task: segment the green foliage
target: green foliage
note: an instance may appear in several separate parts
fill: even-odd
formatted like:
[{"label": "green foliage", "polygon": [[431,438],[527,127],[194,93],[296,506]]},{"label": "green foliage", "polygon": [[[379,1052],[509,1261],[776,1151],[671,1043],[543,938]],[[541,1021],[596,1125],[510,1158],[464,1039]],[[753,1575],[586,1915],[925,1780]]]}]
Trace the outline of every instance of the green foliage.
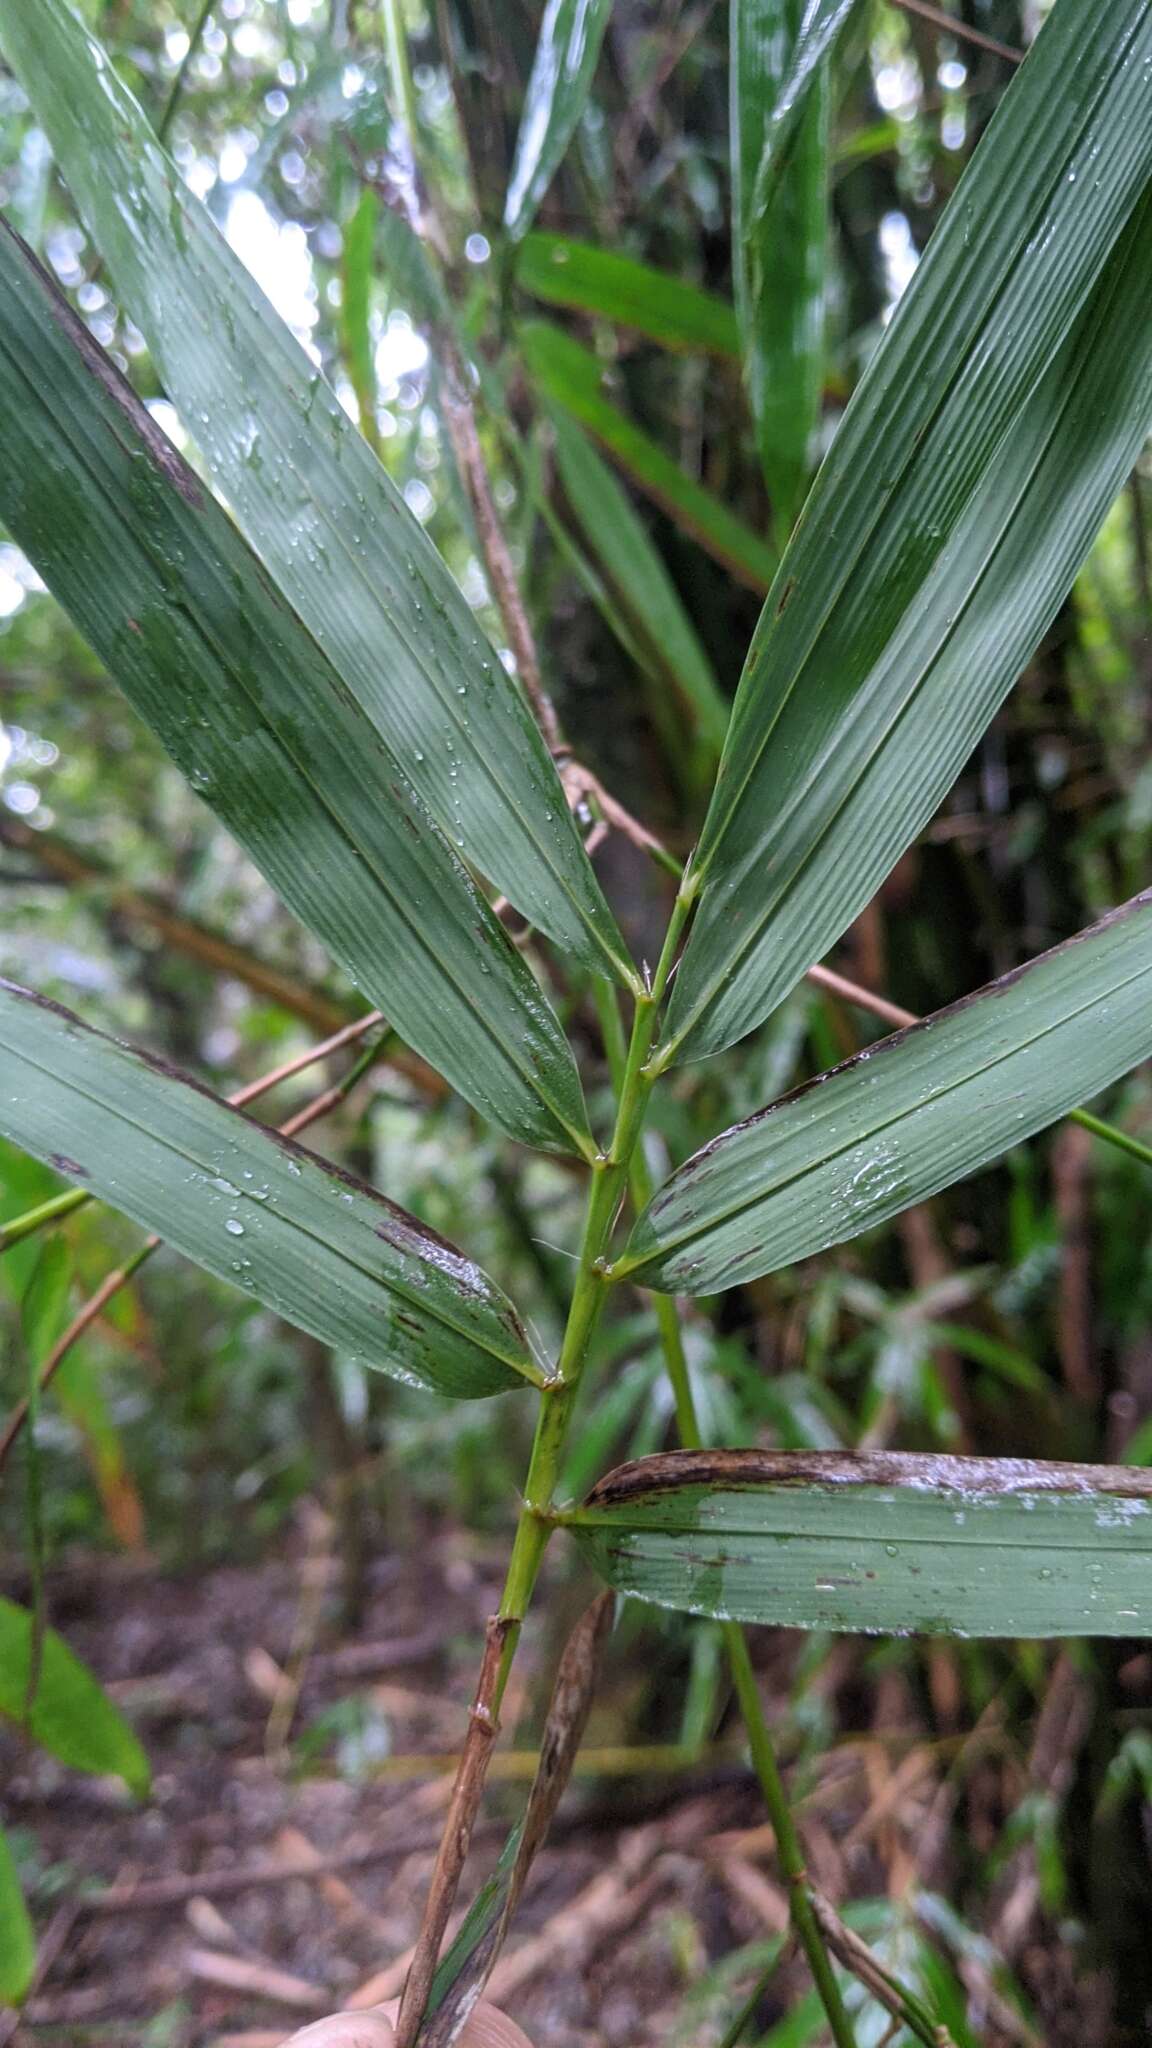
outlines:
[{"label": "green foliage", "polygon": [[[476,861],[523,912],[589,964],[629,973],[611,917],[584,857],[542,738],[494,649],[484,644],[460,592],[406,504],[296,340],[271,308],[155,140],[143,113],[61,0],[48,0],[35,24],[20,6],[0,8],[0,38],[29,88],[76,197],[148,342],[168,394],[181,411],[251,545],[291,607],[339,672],[341,697],[354,702],[369,726],[347,751],[369,757],[375,787],[384,781],[411,821],[422,814],[391,778],[410,785],[454,847]],[[283,637],[269,621],[256,637]]]},{"label": "green foliage", "polygon": [[35,1937],[20,1885],[12,1850],[4,1831],[0,1828],[0,2005],[17,2006],[22,2002],[32,1982],[36,1957]]},{"label": "green foliage", "polygon": [[[829,77],[826,65],[805,68],[797,50],[805,45],[805,9],[799,0],[735,0],[731,30],[732,236],[737,305],[749,391],[776,530],[786,539],[805,491],[823,384],[828,202]],[[777,116],[790,88],[788,135],[779,139]],[[775,171],[769,197],[762,169],[771,161]]]},{"label": "green foliage", "polygon": [[760,1275],[855,1236],[981,1166],[1152,1055],[1152,895],[1145,894],[1067,944],[857,1058],[721,1136],[677,1171],[638,1221],[618,1271],[640,1273],[647,1284],[705,1294]]},{"label": "green foliage", "polygon": [[[173,1360],[130,1450],[198,1447],[225,1542],[241,1484],[270,1529],[321,1465],[299,1382],[346,1447],[389,1449],[408,1496],[498,1522],[522,1499],[465,1762],[399,2031],[435,2044],[486,1976],[572,1761],[593,1681],[562,1666],[527,1825],[434,1973],[494,1725],[550,1535],[562,1525],[612,1589],[721,1623],[698,1636],[680,1739],[704,1741],[730,1669],[814,1994],[767,2038],[870,2042],[893,2016],[913,2039],[975,2039],[951,1962],[967,1938],[957,1918],[861,1909],[871,1960],[814,1892],[738,1619],[884,1636],[891,1668],[920,1669],[902,1636],[1132,1635],[1146,1625],[1147,1420],[1120,1467],[1063,1461],[1113,1451],[1094,1421],[1107,1384],[1060,1260],[1099,1169],[1101,1216],[1145,1212],[1147,1086],[1136,1076],[1083,1123],[1119,1148],[1109,1160],[1026,1143],[1152,1055],[1140,630],[1152,583],[1141,453],[1152,413],[1147,9],[1059,0],[956,184],[956,58],[939,61],[943,128],[929,147],[926,81],[895,125],[890,74],[950,42],[848,1],[744,0],[663,54],[602,0],[551,0],[508,30],[523,90],[503,100],[454,0],[424,26],[440,65],[412,64],[398,0],[382,10],[388,64],[350,9],[323,32],[267,21],[216,98],[190,49],[175,76],[151,21],[103,52],[64,0],[0,0],[22,149],[0,157],[14,227],[0,230],[0,510],[17,545],[0,551],[12,683],[5,834],[22,889],[2,964],[60,994],[86,979],[85,1020],[7,983],[0,991],[4,1315],[30,1396],[24,1506],[35,1610],[0,1605],[0,1708],[68,1762],[147,1784],[136,1738],[38,1611],[40,1555],[68,1525],[38,1484],[45,1456],[87,1456],[115,1533],[131,1543],[141,1512],[115,1391],[133,1373],[134,1297],[117,1292],[53,1380],[74,1294],[103,1277],[114,1223],[27,1163],[31,1154],[180,1253],[152,1307]],[[300,1036],[352,1020],[359,989],[390,1032],[301,1113],[334,1112],[355,1176],[277,1137],[220,1099],[262,1066],[295,1091]],[[851,983],[794,987],[858,920],[860,978],[935,1014],[859,1057]],[[232,246],[258,189],[265,236],[299,228],[308,275],[305,317],[281,318]],[[1019,1800],[1007,1846],[1028,1846],[1052,1911],[1068,1911],[1058,1799]],[[1106,1252],[1106,1338],[1118,1355],[1151,1297],[1144,1241]],[[0,1848],[0,1981],[19,1997],[32,1969],[29,1926]],[[894,205],[926,248],[905,291],[874,288]],[[1004,1669],[1036,1697],[1039,1667],[1005,1648],[964,1666],[974,1715]],[[1129,1734],[1098,1806],[1106,1824],[1144,1787],[1146,1757]],[[938,810],[976,748],[982,841]],[[534,1386],[494,1424],[442,1402]],[[68,911],[29,900],[41,870],[71,887]],[[661,126],[669,77],[683,100],[674,146]],[[68,635],[34,583],[39,572],[84,638]],[[176,1068],[93,1025],[160,1043]],[[116,708],[95,654],[144,724]],[[716,1312],[666,1298],[727,1292]],[[757,2001],[718,2022],[735,2042]],[[180,896],[156,892],[156,847]]]},{"label": "green foliage", "polygon": [[527,232],[587,105],[601,44],[611,12],[612,0],[547,0],[531,75],[528,81],[503,216],[505,230],[514,242]]},{"label": "green foliage", "polygon": [[17,1094],[3,1112],[9,1135],[139,1220],[157,1227],[200,1265],[245,1289],[351,1357],[408,1381],[461,1397],[485,1396],[543,1376],[512,1306],[473,1263],[375,1191],[217,1101],[207,1091],[88,1029],[68,1013],[0,983],[0,1040]]},{"label": "green foliage", "polygon": [[590,1562],[617,1591],[700,1615],[816,1630],[1027,1637],[1142,1634],[1152,1618],[1147,1592],[1152,1530],[1152,1477],[1123,1468],[1064,1466],[1017,1460],[731,1452],[668,1454],[621,1468],[603,1478],[584,1506],[563,1516]]},{"label": "green foliage", "polygon": [[90,1672],[52,1628],[38,1628],[32,1614],[9,1600],[0,1599],[0,1713],[21,1727],[62,1762],[80,1770],[116,1774],[139,1797],[147,1793],[150,1775],[146,1756],[129,1726]]}]

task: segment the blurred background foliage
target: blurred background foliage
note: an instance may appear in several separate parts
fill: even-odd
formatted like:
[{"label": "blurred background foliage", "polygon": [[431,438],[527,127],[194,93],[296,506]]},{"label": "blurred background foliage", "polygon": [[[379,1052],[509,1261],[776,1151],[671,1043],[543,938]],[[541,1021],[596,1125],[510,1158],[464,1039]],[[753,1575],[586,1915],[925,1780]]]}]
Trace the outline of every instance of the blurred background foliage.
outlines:
[{"label": "blurred background foliage", "polygon": [[[486,454],[563,728],[580,758],[680,857],[691,847],[776,541],[735,349],[728,160],[727,9],[713,0],[619,0],[578,135],[518,256],[506,252],[497,225],[538,25],[537,0],[413,0],[405,7],[448,313],[413,233],[414,183],[375,5],[357,0],[87,0],[84,8],[215,218],[365,430],[500,647],[504,638],[442,413],[437,331],[457,321],[482,369],[477,405]],[[847,1247],[682,1314],[706,1436],[726,1444],[873,1445],[1144,1462],[1152,1459],[1152,1182],[1139,1164],[1067,1126],[1018,1149],[1003,1164]],[[452,1406],[333,1359],[239,1295],[163,1252],[77,1345],[39,1418],[44,1550],[141,1548],[180,1568],[264,1555],[309,1497],[334,1506],[345,1543],[347,1612],[355,1617],[362,1558],[432,1523],[506,1533],[527,1451],[528,1407],[508,1401]],[[173,1058],[228,1093],[357,1014],[356,998],[178,776],[12,546],[0,540],[0,971]],[[1045,643],[942,809],[828,964],[910,1010],[934,1008],[1065,936],[1147,883],[1152,807],[1152,479],[1134,474]],[[820,450],[1043,12],[1027,0],[963,0],[954,32],[933,9],[875,3],[859,9],[836,61]],[[972,1929],[983,1924],[1008,1860],[1028,1845],[1051,1924],[1092,1930],[1090,1963],[1107,1963],[1120,2024],[1150,1996],[1147,1724],[1152,1715],[1152,1658],[1120,1648],[1076,1652],[1094,1707],[1067,1767],[1017,1797],[952,1830],[949,1895]],[[313,1139],[475,1254],[554,1340],[580,1196],[564,1164],[520,1154],[390,1044]],[[945,1741],[1000,1703],[1024,1759],[1052,1682],[1053,1655],[1041,1647],[807,1643],[791,1659],[790,1748],[802,1775],[826,1745],[878,1716],[895,1672],[923,1727]],[[883,1032],[866,1012],[808,983],[754,1038],[673,1080],[649,1140],[655,1168]],[[0,70],[0,200],[179,444],[194,451],[70,206],[17,85]],[[636,1298],[602,1331],[567,1481],[577,1491],[613,1461],[672,1441],[654,1321]],[[634,1615],[627,1636],[648,1644],[650,1683],[630,1690],[623,1738],[698,1741],[715,1730],[725,1694],[712,1631]],[[659,939],[669,879],[624,833],[610,833],[598,862],[640,955]],[[69,1226],[60,1323],[140,1241],[134,1229],[93,1206]],[[28,1366],[20,1310],[37,1248],[0,1261],[5,1401],[16,1401]],[[614,320],[568,238],[656,268]],[[1,1147],[0,1221],[56,1190],[51,1173]],[[647,612],[628,611],[612,578],[636,544],[655,579]],[[558,997],[589,1063],[597,1042],[590,990],[574,977]],[[1118,1089],[1110,1113],[1148,1138],[1152,1092],[1142,1072]],[[20,1555],[29,1529],[20,1466],[0,1501],[4,1542]],[[277,1091],[280,1119],[343,1070],[339,1058]],[[556,420],[557,393],[593,396]]]}]

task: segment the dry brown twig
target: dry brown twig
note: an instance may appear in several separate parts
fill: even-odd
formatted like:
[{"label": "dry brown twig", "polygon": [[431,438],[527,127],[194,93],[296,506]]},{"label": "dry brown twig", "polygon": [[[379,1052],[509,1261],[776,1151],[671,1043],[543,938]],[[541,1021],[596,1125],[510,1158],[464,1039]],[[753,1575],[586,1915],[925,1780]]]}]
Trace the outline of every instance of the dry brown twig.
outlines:
[{"label": "dry brown twig", "polygon": [[505,1642],[513,1623],[493,1615],[487,1624],[485,1645],[472,1708],[425,1906],[419,1936],[397,2018],[397,2048],[412,2048],[426,2004],[443,1938],[470,1844],[479,1807],[487,1763],[499,1726],[494,1704]]},{"label": "dry brown twig", "polygon": [[925,0],[895,0],[895,4],[906,12],[912,13],[961,40],[1014,64],[1022,63],[1027,52],[1008,45]]}]

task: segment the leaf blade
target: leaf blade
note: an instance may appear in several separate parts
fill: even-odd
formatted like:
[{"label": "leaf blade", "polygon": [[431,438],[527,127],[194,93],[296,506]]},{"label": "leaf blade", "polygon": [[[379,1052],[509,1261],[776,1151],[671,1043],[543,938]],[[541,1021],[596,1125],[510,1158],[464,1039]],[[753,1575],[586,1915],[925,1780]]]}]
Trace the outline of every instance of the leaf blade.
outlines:
[{"label": "leaf blade", "polygon": [[711,664],[661,556],[618,482],[574,421],[561,407],[550,408],[557,465],[567,498],[625,613],[630,617],[651,659],[670,677],[691,709],[701,739],[719,751],[727,728],[728,711]]},{"label": "leaf blade", "polygon": [[[18,0],[0,0],[0,32],[76,199],[164,381],[247,538],[331,659],[395,762],[443,830],[534,924],[586,963],[627,982],[633,970],[568,810],[553,762],[519,689],[508,677],[445,564],[330,388],[261,292],[153,136],[143,112],[65,0],[45,0],[33,19]],[[390,251],[396,239],[385,220],[378,236]]]},{"label": "leaf blade", "polygon": [[1140,1636],[1152,1625],[1152,1476],[1145,1469],[881,1453],[721,1451],[661,1454],[620,1468],[599,1484],[583,1506],[563,1516],[587,1559],[614,1590],[682,1611],[801,1629],[891,1634],[942,1633],[991,1637]]},{"label": "leaf blade", "polygon": [[34,1980],[36,1961],[36,1945],[33,1927],[23,1896],[11,1847],[4,1830],[0,1826],[0,2006],[19,2006],[27,1995]]},{"label": "leaf blade", "polygon": [[617,1272],[662,1289],[708,1292],[758,1276],[851,1238],[981,1167],[1094,1094],[1152,1053],[1152,890],[1019,970],[862,1053],[717,1138],[671,1177],[638,1221]]},{"label": "leaf blade", "polygon": [[35,1689],[29,1710],[28,1699],[36,1634],[31,1613],[5,1597],[0,1599],[0,1714],[27,1728],[31,1736],[59,1760],[81,1770],[119,1776],[137,1796],[145,1796],[151,1779],[147,1757],[131,1728],[86,1665],[78,1659],[54,1629],[47,1628],[38,1642],[39,1658]]},{"label": "leaf blade", "polygon": [[771,204],[777,183],[787,165],[789,149],[817,81],[819,69],[831,55],[857,0],[806,0],[788,48],[787,60],[780,69],[751,184],[750,205],[754,218],[764,215]]},{"label": "leaf blade", "polygon": [[576,130],[587,103],[613,0],[547,0],[526,94],[503,215],[504,228],[512,242],[518,241],[527,231]]},{"label": "leaf blade", "polygon": [[16,1143],[164,1238],[195,1262],[320,1339],[406,1381],[460,1398],[483,1396],[544,1379],[512,1305],[473,1262],[365,1184],[237,1111],[162,1063],[90,1029],[64,1009],[0,981],[0,1035],[9,1090],[0,1106],[0,1129]]},{"label": "leaf blade", "polygon": [[1140,194],[1152,170],[1147,124],[1137,143],[1128,121],[1152,30],[1135,4],[1080,24],[1078,11],[1059,0],[959,187],[849,409],[791,543],[753,641],[694,875],[703,900],[672,994],[663,1058],[701,1056],[735,1040],[763,1017],[851,921],[940,800],[1065,594],[1141,441],[1152,404],[1147,325],[1137,313],[1149,257],[1152,215]]},{"label": "leaf blade", "polygon": [[817,65],[796,105],[788,160],[775,179],[770,200],[757,201],[758,172],[803,34],[801,0],[736,0],[731,28],[732,230],[737,309],[747,382],[777,533],[786,540],[805,487],[822,394],[825,278],[828,233],[829,81],[827,65]]},{"label": "leaf blade", "polygon": [[725,300],[666,272],[622,254],[562,235],[535,231],[526,236],[517,255],[516,281],[521,288],[543,302],[587,313],[642,334],[670,349],[702,352],[738,360],[740,348],[734,309]]},{"label": "leaf blade", "polygon": [[603,395],[601,363],[572,337],[546,322],[524,322],[518,331],[530,376],[547,398],[565,408],[605,446],[619,464],[676,523],[744,583],[757,590],[767,589],[774,559],[765,542],[719,500],[680,468],[665,451]]},{"label": "leaf blade", "polygon": [[6,435],[0,510],[46,580],[180,767],[297,913],[401,1032],[485,1114],[525,1142],[561,1150],[587,1150],[586,1121],[571,1053],[532,975],[416,797],[389,769],[378,738],[324,655],[247,547],[18,239],[0,228],[0,408]]}]

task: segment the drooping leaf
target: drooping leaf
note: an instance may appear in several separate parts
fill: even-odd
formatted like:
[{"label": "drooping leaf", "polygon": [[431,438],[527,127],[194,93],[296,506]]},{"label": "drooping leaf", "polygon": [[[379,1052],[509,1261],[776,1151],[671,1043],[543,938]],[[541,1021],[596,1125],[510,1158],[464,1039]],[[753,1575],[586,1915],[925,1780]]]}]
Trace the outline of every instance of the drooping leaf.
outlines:
[{"label": "drooping leaf", "polygon": [[[626,979],[632,971],[562,795],[555,767],[518,688],[506,674],[446,566],[323,377],[274,311],[154,138],[142,111],[65,0],[44,0],[31,11],[19,0],[0,0],[0,42],[26,89],[76,200],[133,319],[144,334],[168,394],[200,448],[246,536],[354,696],[405,781],[412,784],[445,834],[531,921],[588,965]],[[386,257],[398,235],[389,214],[378,225]]]},{"label": "drooping leaf", "polygon": [[148,1761],[133,1732],[90,1670],[77,1658],[54,1629],[46,1628],[40,1641],[35,1690],[28,1710],[34,1641],[33,1618],[26,1608],[0,1597],[0,1715],[28,1728],[29,1735],[61,1761],[81,1770],[119,1776],[139,1797],[147,1793],[150,1777]]},{"label": "drooping leaf", "polygon": [[732,238],[736,299],[747,383],[777,532],[782,542],[787,537],[806,483],[822,391],[825,279],[828,227],[829,80],[826,64],[816,68],[795,122],[787,161],[774,182],[771,198],[757,205],[753,195],[780,94],[790,75],[804,27],[804,0],[734,0],[731,18],[731,78]]},{"label": "drooping leaf", "polygon": [[249,1119],[161,1062],[86,1027],[66,1010],[0,981],[1,1130],[16,1143],[164,1238],[196,1263],[243,1290],[326,1343],[396,1377],[461,1399],[488,1395],[544,1377],[511,1304],[479,1268],[410,1215],[335,1166]]},{"label": "drooping leaf", "polygon": [[526,237],[518,254],[516,276],[520,286],[538,300],[594,315],[612,324],[641,333],[670,349],[703,352],[736,359],[741,351],[733,307],[720,298],[659,269],[615,252],[561,235],[535,231]]},{"label": "drooping leaf", "polygon": [[33,1983],[36,1961],[36,1945],[33,1927],[25,1904],[13,1854],[4,1830],[0,1827],[0,2007],[20,2005]]},{"label": "drooping leaf", "polygon": [[1143,1636],[1152,1625],[1152,1472],[1133,1468],[917,1455],[724,1450],[660,1454],[619,1468],[599,1483],[583,1506],[562,1516],[591,1564],[614,1590],[681,1611],[803,1629],[894,1634],[917,1633],[1016,1638],[1058,1636]]},{"label": "drooping leaf", "polygon": [[176,762],[293,908],[405,1037],[487,1115],[523,1141],[563,1150],[587,1148],[583,1107],[571,1054],[535,980],[414,793],[400,781],[368,720],[323,653],[231,524],[16,237],[0,232],[0,420],[3,424],[0,515]]},{"label": "drooping leaf", "polygon": [[526,322],[517,330],[528,372],[542,393],[578,419],[607,449],[644,492],[665,510],[672,520],[745,583],[758,590],[767,589],[773,565],[772,553],[759,537],[710,492],[685,473],[660,446],[603,395],[603,367],[595,356],[558,328],[545,322]]},{"label": "drooping leaf", "polygon": [[613,0],[546,0],[534,61],[527,88],[504,211],[504,227],[514,243],[526,233],[568,147],[586,107]]},{"label": "drooping leaf", "polygon": [[1138,200],[1152,170],[1152,126],[1140,116],[1143,60],[1152,60],[1152,18],[1136,0],[1085,15],[1073,0],[1058,1],[959,186],[847,412],[780,569],[751,648],[692,882],[703,901],[672,993],[665,1056],[700,1057],[751,1030],[848,925],[940,801],[1066,594],[1152,418],[1152,333],[1142,312],[1152,247],[1152,208]]},{"label": "drooping leaf", "polygon": [[573,419],[558,405],[550,410],[558,469],[568,501],[621,606],[651,661],[666,674],[690,706],[700,735],[719,751],[727,728],[728,711],[708,658],[663,561],[622,487]]},{"label": "drooping leaf", "polygon": [[[779,179],[790,159],[790,148],[811,97],[818,87],[819,71],[830,56],[856,4],[856,0],[804,0],[797,12],[795,31],[787,30],[782,59],[768,52],[763,61],[773,83],[771,102],[763,128],[760,156],[754,170],[749,196],[753,224],[757,223],[770,209]],[[772,36],[774,24],[770,17],[764,19],[766,35]]]},{"label": "drooping leaf", "polygon": [[665,1290],[705,1293],[748,1280],[855,1236],[983,1166],[1087,1099],[1152,1053],[1152,894],[1150,890],[1074,938],[982,990],[858,1055],[714,1140],[675,1173],[640,1216],[617,1272]]}]

